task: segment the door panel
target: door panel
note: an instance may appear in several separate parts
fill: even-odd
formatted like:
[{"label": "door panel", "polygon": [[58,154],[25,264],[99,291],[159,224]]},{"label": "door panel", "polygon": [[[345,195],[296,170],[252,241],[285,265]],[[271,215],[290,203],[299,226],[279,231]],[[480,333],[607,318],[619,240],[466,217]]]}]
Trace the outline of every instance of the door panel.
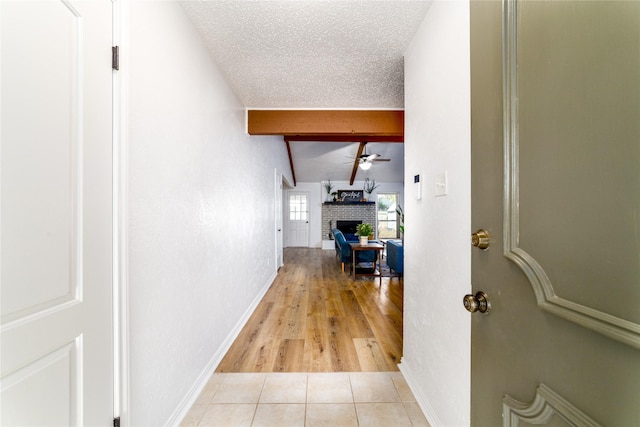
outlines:
[{"label": "door panel", "polygon": [[4,1],[0,2],[2,71],[1,92],[1,265],[1,420],[1,425],[108,425],[113,415],[113,380],[111,340],[111,240],[112,236],[111,171],[112,100],[110,51],[112,32],[110,1]]},{"label": "door panel", "polygon": [[[77,380],[81,375],[79,363],[79,349],[77,343],[74,341],[41,357],[32,363],[26,365],[3,378],[2,408],[3,412],[2,419],[12,424],[12,420],[20,420],[20,425],[77,425],[79,416]],[[35,410],[27,410],[26,401],[33,408],[47,408],[47,411]]]},{"label": "door panel", "polygon": [[613,2],[598,2],[578,8],[572,2],[520,2],[507,21],[508,39],[514,41],[508,57],[506,109],[512,114],[506,140],[506,169],[510,183],[505,214],[507,254],[527,273],[542,308],[640,348],[640,304],[627,304],[629,300],[640,301],[640,262],[637,224],[640,192],[640,60],[637,24],[640,11],[636,6]]},{"label": "door panel", "polygon": [[[471,2],[472,198],[472,229],[485,228],[491,236],[488,250],[472,249],[472,292],[485,291],[493,307],[489,314],[472,314],[472,425],[480,426],[541,424],[548,425],[640,425],[640,381],[640,354],[635,342],[638,307],[638,201],[639,169],[638,105],[640,2],[528,2],[517,14],[517,28],[527,32],[517,44],[525,61],[505,70],[517,72],[517,79],[503,81],[503,59],[517,59],[502,47],[503,8],[499,2]],[[542,386],[564,403],[557,405],[549,418],[534,422],[527,414],[516,424],[501,416],[510,410],[505,402],[520,402],[519,408],[542,409],[536,393]],[[520,91],[509,106],[501,97],[516,82]],[[547,276],[554,292],[534,283]],[[581,414],[580,421],[571,421],[570,413]],[[504,10],[510,11],[515,2],[508,1]]]},{"label": "door panel", "polygon": [[[81,55],[80,33],[76,29],[78,17],[60,2],[43,3],[36,9],[20,7],[14,1],[3,4],[2,64],[3,130],[2,164],[4,185],[2,189],[3,223],[12,225],[2,229],[3,241],[11,242],[11,250],[3,253],[2,279],[20,285],[4,289],[2,296],[2,317],[4,322],[76,299],[79,238],[81,232],[74,201],[81,185],[78,179],[79,162],[77,114],[79,82],[77,78],[80,71],[78,59]],[[46,79],[57,84],[40,83],[37,73],[48,68],[53,68]],[[22,260],[29,260],[39,268],[26,268]],[[38,36],[43,29],[47,37]],[[60,61],[58,55],[68,60]],[[27,52],[39,52],[32,55]]]}]

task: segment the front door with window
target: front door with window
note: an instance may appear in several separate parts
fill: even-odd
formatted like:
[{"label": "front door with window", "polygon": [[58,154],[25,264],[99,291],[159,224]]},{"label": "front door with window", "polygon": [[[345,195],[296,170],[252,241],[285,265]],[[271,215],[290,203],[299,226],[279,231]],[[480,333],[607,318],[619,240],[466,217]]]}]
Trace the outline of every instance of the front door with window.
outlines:
[{"label": "front door with window", "polygon": [[308,192],[292,192],[288,192],[288,223],[287,246],[292,247],[309,247],[309,196]]}]

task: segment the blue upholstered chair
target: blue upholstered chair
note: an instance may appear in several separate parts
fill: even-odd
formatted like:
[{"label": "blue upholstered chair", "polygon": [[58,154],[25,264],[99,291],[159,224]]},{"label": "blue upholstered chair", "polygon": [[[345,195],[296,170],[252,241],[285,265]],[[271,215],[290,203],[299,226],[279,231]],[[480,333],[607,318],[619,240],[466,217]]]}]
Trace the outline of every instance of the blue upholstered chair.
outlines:
[{"label": "blue upholstered chair", "polygon": [[[352,253],[350,245],[351,242],[357,242],[357,240],[346,240],[345,235],[338,229],[336,228],[331,231],[333,232],[336,255],[340,260],[342,265],[342,272],[345,272],[345,263],[351,263]],[[364,262],[373,262],[376,258],[376,251],[366,251],[358,251],[357,257],[358,255],[357,263]]]},{"label": "blue upholstered chair", "polygon": [[402,276],[403,272],[403,242],[399,241],[389,240],[387,243],[387,264],[389,268],[395,271]]}]

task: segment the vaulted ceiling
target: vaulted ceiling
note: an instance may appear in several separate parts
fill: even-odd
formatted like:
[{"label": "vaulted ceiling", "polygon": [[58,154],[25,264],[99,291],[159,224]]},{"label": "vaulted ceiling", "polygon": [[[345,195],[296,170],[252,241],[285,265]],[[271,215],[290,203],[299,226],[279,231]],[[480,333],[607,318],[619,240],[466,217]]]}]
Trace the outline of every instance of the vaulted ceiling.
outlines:
[{"label": "vaulted ceiling", "polygon": [[[404,106],[404,90],[403,55],[429,8],[432,0],[205,0],[193,1],[187,0],[180,3],[217,63],[246,107],[252,109],[386,109],[401,110]],[[328,179],[349,180],[360,143],[354,142],[292,141],[290,147],[298,182],[315,182]],[[358,172],[358,180],[368,177],[381,181],[401,182],[403,178],[403,144],[394,143],[370,142],[366,149],[392,161],[375,163],[368,172]]]}]

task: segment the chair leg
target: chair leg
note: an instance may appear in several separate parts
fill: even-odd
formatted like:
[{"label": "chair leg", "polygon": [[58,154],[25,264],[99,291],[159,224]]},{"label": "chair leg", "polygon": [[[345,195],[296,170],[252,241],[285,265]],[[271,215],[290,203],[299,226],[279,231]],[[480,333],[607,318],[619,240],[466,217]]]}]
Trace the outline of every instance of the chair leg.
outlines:
[{"label": "chair leg", "polygon": [[342,262],[342,273],[346,272],[345,271],[345,264],[346,263]]}]

